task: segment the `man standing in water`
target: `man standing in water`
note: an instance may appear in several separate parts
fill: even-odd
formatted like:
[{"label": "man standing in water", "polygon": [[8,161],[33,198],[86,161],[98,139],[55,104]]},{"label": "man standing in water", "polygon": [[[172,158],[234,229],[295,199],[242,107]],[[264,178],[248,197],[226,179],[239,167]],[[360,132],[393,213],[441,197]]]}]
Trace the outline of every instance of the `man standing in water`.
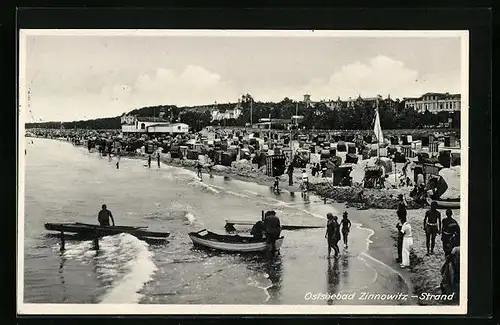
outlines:
[{"label": "man standing in water", "polygon": [[270,250],[271,256],[274,256],[276,253],[276,240],[278,240],[280,236],[281,230],[280,220],[276,215],[276,211],[268,211],[264,218],[264,227],[266,235],[266,240]]},{"label": "man standing in water", "polygon": [[446,213],[446,217],[442,221],[442,235],[441,237],[443,245],[443,249],[446,256],[450,255],[453,248],[452,239],[457,237],[460,233],[460,228],[458,223],[452,216],[452,210],[447,208]]},{"label": "man standing in water", "polygon": [[426,212],[424,219],[424,228],[426,235],[426,241],[427,255],[434,254],[435,240],[437,234],[440,233],[441,225],[441,217],[440,213],[437,209],[437,204],[434,200],[431,204],[431,209]]},{"label": "man standing in water", "polygon": [[160,153],[158,150],[157,157],[157,163],[159,169],[161,164],[160,159]]},{"label": "man standing in water", "polygon": [[100,225],[103,226],[110,226],[109,218],[110,219],[111,217],[112,225],[115,226],[115,224],[114,219],[111,212],[112,211],[107,210],[107,206],[104,204],[102,205],[102,209],[98,214],[98,220]]}]

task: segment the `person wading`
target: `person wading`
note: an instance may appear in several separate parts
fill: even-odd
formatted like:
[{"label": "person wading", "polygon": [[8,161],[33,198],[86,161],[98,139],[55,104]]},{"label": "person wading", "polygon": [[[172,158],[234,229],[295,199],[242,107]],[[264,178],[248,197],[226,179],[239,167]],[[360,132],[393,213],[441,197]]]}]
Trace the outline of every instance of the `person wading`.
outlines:
[{"label": "person wading", "polygon": [[351,223],[349,219],[348,218],[348,214],[346,210],[343,214],[343,217],[341,221],[341,229],[342,237],[345,249],[348,249],[348,236],[350,231],[351,225]]},{"label": "person wading", "polygon": [[326,239],[327,237],[328,251],[328,258],[330,258],[331,253],[331,249],[333,248],[335,253],[334,257],[338,257],[340,250],[338,246],[338,242],[340,239],[340,226],[336,220],[336,216],[335,218],[332,213],[328,213],[327,216],[327,228],[325,236]]},{"label": "person wading", "polygon": [[158,152],[157,155],[157,163],[159,169],[161,165],[160,158],[160,152]]},{"label": "person wading", "polygon": [[263,222],[265,231],[267,244],[269,245],[269,251],[272,257],[275,255],[277,250],[276,247],[276,240],[279,239],[281,231],[281,226],[279,218],[276,215],[276,211],[267,211]]},{"label": "person wading", "polygon": [[426,235],[426,241],[427,255],[434,254],[435,240],[438,233],[440,233],[441,225],[441,215],[437,208],[437,204],[434,200],[431,204],[431,209],[426,212],[424,219],[424,228]]},{"label": "person wading", "polygon": [[113,217],[111,211],[107,210],[107,206],[104,204],[102,205],[102,209],[98,214],[98,221],[101,226],[110,226],[110,220],[108,219],[111,219],[113,227],[114,226],[115,226],[114,218]]},{"label": "person wading", "polygon": [[446,217],[442,221],[442,233],[441,237],[443,245],[443,249],[445,253],[445,256],[448,256],[451,252],[453,248],[453,238],[457,238],[460,233],[460,228],[458,223],[452,216],[452,210],[447,208],[446,213]]},{"label": "person wading", "polygon": [[412,231],[411,226],[407,220],[406,216],[401,215],[401,220],[402,226],[400,231],[403,235],[402,252],[402,260],[401,267],[404,268],[408,267],[410,264],[410,253],[411,247],[413,244]]}]

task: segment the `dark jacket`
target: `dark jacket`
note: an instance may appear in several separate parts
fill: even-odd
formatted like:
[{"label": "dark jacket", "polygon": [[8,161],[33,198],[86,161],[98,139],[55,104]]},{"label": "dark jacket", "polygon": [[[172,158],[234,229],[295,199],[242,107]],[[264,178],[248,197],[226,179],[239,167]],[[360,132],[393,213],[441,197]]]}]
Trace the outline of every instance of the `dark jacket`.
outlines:
[{"label": "dark jacket", "polygon": [[265,232],[269,234],[278,234],[281,232],[281,228],[280,221],[278,217],[274,215],[271,215],[266,217],[263,223],[264,225]]}]

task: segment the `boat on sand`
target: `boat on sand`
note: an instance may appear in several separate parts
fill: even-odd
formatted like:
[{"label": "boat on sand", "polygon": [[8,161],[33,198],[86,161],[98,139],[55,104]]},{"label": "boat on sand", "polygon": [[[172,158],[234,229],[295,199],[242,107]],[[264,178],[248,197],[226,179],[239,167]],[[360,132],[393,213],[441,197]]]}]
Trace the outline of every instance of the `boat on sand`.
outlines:
[{"label": "boat on sand", "polygon": [[148,227],[119,226],[104,226],[82,223],[45,223],[45,229],[51,231],[56,231],[62,233],[71,233],[86,237],[93,237],[97,236],[99,237],[123,233],[127,233],[139,238],[164,239],[169,236],[169,232],[156,232],[145,230]]},{"label": "boat on sand", "polygon": [[[204,229],[197,232],[190,232],[189,235],[194,245],[217,250],[229,252],[237,252],[254,253],[267,251],[267,246],[265,239],[256,239],[251,236],[229,235],[223,235],[214,233]],[[279,250],[283,242],[284,238],[282,235],[276,242],[276,249]]]},{"label": "boat on sand", "polygon": [[427,202],[430,206],[432,202],[436,202],[438,207],[438,208],[442,208],[459,209],[460,207],[460,198],[455,199],[443,200],[433,200],[433,199],[429,197],[427,198]]}]

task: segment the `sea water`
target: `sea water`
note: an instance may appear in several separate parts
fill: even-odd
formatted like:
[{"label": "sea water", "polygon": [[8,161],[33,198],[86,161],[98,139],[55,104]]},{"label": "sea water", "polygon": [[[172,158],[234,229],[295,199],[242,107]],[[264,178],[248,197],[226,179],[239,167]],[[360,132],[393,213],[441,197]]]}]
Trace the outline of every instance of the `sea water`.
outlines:
[{"label": "sea water", "polygon": [[[284,192],[276,196],[269,187],[246,182],[206,176],[201,183],[194,172],[164,165],[147,168],[142,160],[121,158],[119,170],[115,165],[116,161],[62,141],[35,138],[34,144],[28,143],[28,154],[21,158],[26,159],[24,234],[24,303],[104,303],[179,304],[367,304],[359,299],[307,299],[308,294],[323,293],[329,296],[359,294],[363,292],[394,293],[407,292],[408,288],[401,277],[393,270],[366,255],[372,231],[354,223],[351,231],[349,249],[343,249],[339,258],[327,259],[325,228],[283,231],[285,239],[279,256],[272,260],[252,255],[228,254],[194,248],[188,236],[189,232],[204,229],[224,233],[225,219],[242,219],[259,220],[262,210],[276,210],[283,224],[302,224],[323,225],[328,211],[341,216],[343,205],[326,205],[318,198],[311,195],[307,200],[297,193]],[[91,241],[67,241],[63,253],[59,252],[60,239],[47,236],[44,222],[74,222],[97,223],[97,214],[102,204],[106,204],[113,214],[117,225],[147,226],[149,230],[170,232],[169,242],[162,244],[149,244],[128,234],[104,237],[100,241],[100,250],[95,252]],[[405,301],[371,301],[370,304],[401,304]],[[237,228],[245,233],[250,228]]]}]

